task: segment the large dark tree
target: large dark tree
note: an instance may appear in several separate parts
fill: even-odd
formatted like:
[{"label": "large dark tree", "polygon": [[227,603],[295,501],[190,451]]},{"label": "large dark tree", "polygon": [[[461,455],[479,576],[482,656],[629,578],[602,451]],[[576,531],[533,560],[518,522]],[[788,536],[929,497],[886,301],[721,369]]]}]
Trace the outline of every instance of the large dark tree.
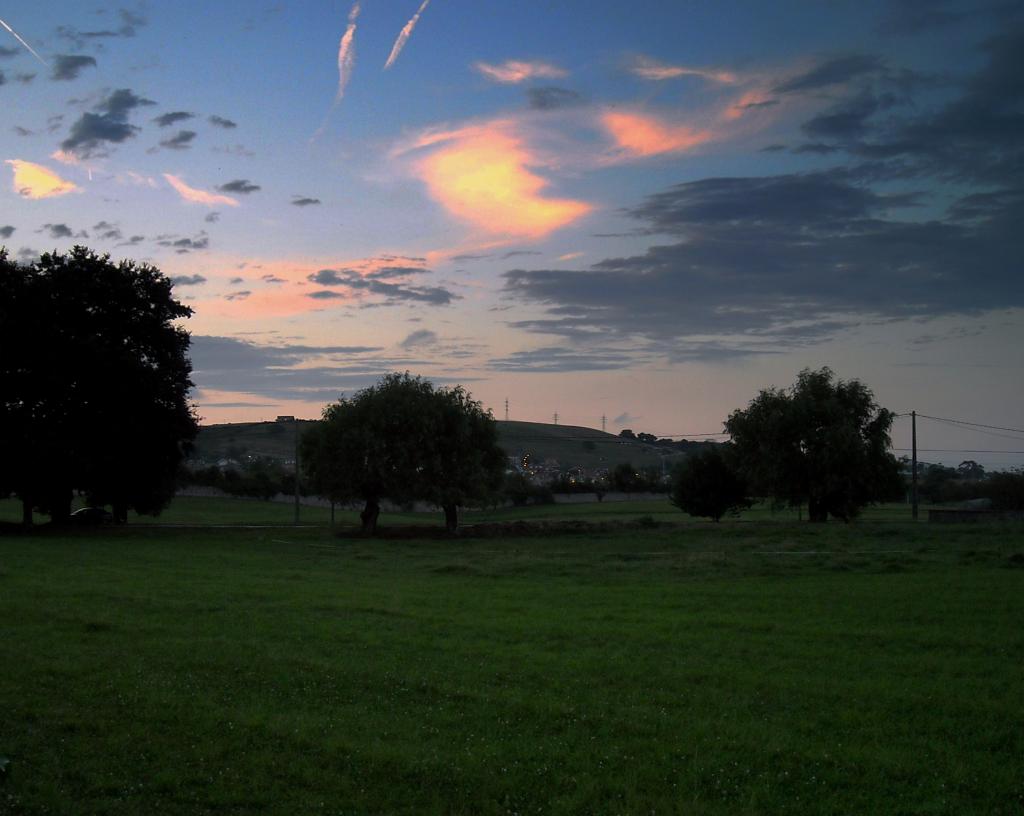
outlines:
[{"label": "large dark tree", "polygon": [[460,388],[436,389],[428,380],[397,373],[385,376],[378,383],[324,408],[323,422],[306,433],[302,440],[302,459],[313,489],[334,501],[361,499],[365,504],[361,516],[364,533],[374,533],[383,497],[401,503],[423,498],[444,507],[447,525],[453,532],[457,524],[457,507],[486,497],[489,491],[498,489],[504,469],[504,455],[497,446],[496,427],[492,418]]},{"label": "large dark tree", "polygon": [[723,451],[724,446],[716,445],[688,455],[673,471],[669,495],[671,503],[690,515],[711,518],[717,523],[726,513],[735,513],[750,506],[752,502],[748,497],[748,488],[746,479],[735,465],[735,458],[731,451]]},{"label": "large dark tree", "polygon": [[758,493],[795,507],[807,503],[810,521],[825,522],[829,515],[845,520],[853,519],[866,504],[892,498],[902,490],[898,463],[889,451],[889,432],[895,414],[876,405],[872,392],[858,380],[840,381],[829,368],[803,371],[790,389],[765,389],[745,409],[732,412],[724,426],[731,436],[739,463]]},{"label": "large dark tree", "polygon": [[187,356],[189,336],[176,322],[192,312],[174,298],[170,281],[152,266],[126,261],[118,263],[79,246],[67,254],[45,253],[32,266],[3,266],[4,281],[0,288],[0,381],[4,382],[0,411],[3,441],[10,454],[0,466],[6,472],[1,482],[22,498],[27,520],[32,506],[50,513],[55,522],[68,518],[73,491],[84,491],[96,504],[111,504],[116,519],[124,521],[129,507],[143,513],[157,514],[172,497],[176,470],[198,428],[189,400],[191,364]]}]

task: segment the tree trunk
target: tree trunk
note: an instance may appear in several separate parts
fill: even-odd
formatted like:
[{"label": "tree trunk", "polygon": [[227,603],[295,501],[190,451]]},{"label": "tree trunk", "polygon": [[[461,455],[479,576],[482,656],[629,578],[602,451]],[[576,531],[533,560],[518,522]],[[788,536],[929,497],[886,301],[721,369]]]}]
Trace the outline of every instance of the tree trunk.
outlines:
[{"label": "tree trunk", "polygon": [[66,492],[60,491],[52,497],[50,510],[51,522],[56,525],[66,525],[70,523],[72,498],[71,491]]},{"label": "tree trunk", "polygon": [[362,523],[362,533],[368,535],[375,535],[380,511],[379,503],[376,498],[368,498],[364,508],[360,515]]},{"label": "tree trunk", "polygon": [[123,524],[127,522],[128,514],[128,507],[126,502],[119,501],[113,503],[112,506],[114,521],[119,524]]},{"label": "tree trunk", "polygon": [[458,512],[457,505],[453,504],[443,504],[442,508],[444,512],[446,529],[449,534],[457,534],[458,530]]},{"label": "tree trunk", "polygon": [[22,497],[22,525],[27,528],[31,528],[33,525],[33,520],[32,501],[31,497],[26,495]]},{"label": "tree trunk", "polygon": [[814,497],[810,497],[808,501],[808,520],[813,523],[826,523],[828,516],[828,511],[825,502],[821,499]]}]

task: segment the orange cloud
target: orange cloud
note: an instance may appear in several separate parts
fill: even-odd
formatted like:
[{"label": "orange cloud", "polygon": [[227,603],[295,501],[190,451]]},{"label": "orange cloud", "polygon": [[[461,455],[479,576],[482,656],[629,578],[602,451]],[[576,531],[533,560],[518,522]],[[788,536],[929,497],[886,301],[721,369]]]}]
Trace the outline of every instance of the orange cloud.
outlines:
[{"label": "orange cloud", "polygon": [[223,205],[237,207],[239,202],[230,196],[212,193],[189,186],[178,177],[164,172],[163,176],[166,180],[184,200],[209,206]]},{"label": "orange cloud", "polygon": [[568,75],[567,71],[549,63],[538,61],[525,61],[509,60],[500,64],[491,64],[479,61],[472,66],[490,80],[503,83],[517,83],[532,79],[542,78],[551,79],[562,78]]},{"label": "orange cloud", "polygon": [[686,151],[710,140],[713,134],[706,130],[695,129],[685,125],[668,123],[650,115],[612,111],[602,114],[601,123],[609,132],[615,141],[618,148],[630,155],[638,157],[652,156],[667,153]]},{"label": "orange cloud", "polygon": [[751,90],[742,94],[739,99],[724,112],[724,117],[729,120],[736,120],[753,111],[773,106],[778,104],[776,99],[772,98],[770,94],[760,90]]},{"label": "orange cloud", "polygon": [[733,72],[694,68],[683,66],[664,64],[644,56],[638,56],[634,61],[629,70],[635,75],[647,80],[660,81],[677,78],[684,76],[697,76],[707,80],[728,84],[733,84],[737,82],[737,77]]},{"label": "orange cloud", "polygon": [[445,133],[434,133],[421,138],[414,146],[443,145],[415,164],[416,171],[426,184],[431,195],[456,217],[473,224],[492,234],[539,238],[578,219],[592,210],[591,205],[582,201],[546,198],[542,194],[549,182],[526,168],[544,163],[514,131],[512,122],[496,121]]},{"label": "orange cloud", "polygon": [[10,159],[4,162],[12,166],[13,172],[13,188],[16,193],[26,198],[35,199],[41,199],[61,196],[81,189],[76,185],[64,179],[44,166],[22,160]]}]

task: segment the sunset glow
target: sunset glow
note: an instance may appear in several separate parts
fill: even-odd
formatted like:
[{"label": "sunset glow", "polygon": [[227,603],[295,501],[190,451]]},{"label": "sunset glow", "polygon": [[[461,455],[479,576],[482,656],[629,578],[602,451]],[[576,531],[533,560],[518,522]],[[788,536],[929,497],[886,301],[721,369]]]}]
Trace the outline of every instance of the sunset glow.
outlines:
[{"label": "sunset glow", "polygon": [[13,169],[13,189],[20,196],[31,199],[42,199],[62,196],[80,189],[76,184],[62,178],[56,173],[41,165],[25,161],[12,159],[4,161]]},{"label": "sunset glow", "polygon": [[643,157],[689,150],[710,140],[713,136],[710,132],[693,128],[685,125],[668,123],[653,116],[635,113],[615,112],[606,112],[600,119],[620,149],[634,156]]}]

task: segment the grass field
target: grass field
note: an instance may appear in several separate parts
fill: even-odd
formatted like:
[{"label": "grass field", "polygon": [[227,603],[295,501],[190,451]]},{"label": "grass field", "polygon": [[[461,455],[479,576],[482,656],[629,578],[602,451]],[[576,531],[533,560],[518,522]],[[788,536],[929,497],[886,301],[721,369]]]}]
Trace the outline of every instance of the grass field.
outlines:
[{"label": "grass field", "polygon": [[23,814],[253,814],[359,813],[1020,814],[1024,808],[1024,528],[878,523],[857,525],[701,524],[631,533],[500,540],[406,541],[338,539],[323,528],[189,530],[141,527],[0,538],[0,755],[11,761],[0,783],[0,812]]}]

